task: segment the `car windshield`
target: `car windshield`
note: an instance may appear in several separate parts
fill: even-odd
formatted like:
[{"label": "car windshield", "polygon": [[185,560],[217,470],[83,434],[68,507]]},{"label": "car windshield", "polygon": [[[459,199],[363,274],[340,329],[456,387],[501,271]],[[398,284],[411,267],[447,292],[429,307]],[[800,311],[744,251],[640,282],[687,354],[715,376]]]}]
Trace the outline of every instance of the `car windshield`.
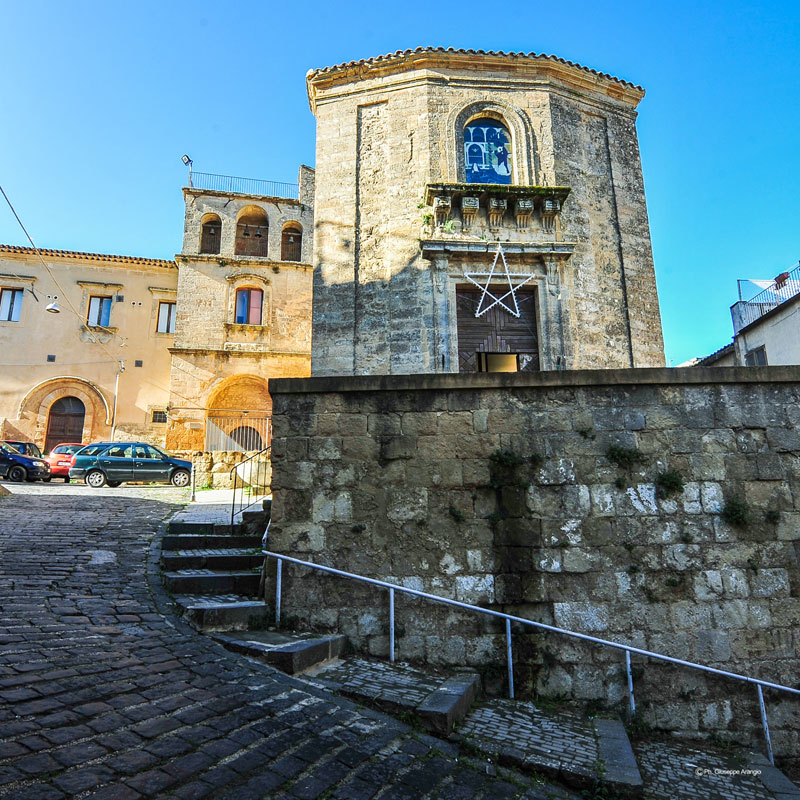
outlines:
[{"label": "car windshield", "polygon": [[19,451],[4,442],[0,442],[0,450],[2,450],[10,453],[19,454]]},{"label": "car windshield", "polygon": [[171,458],[171,456],[159,447],[154,445],[149,445],[162,456],[166,458]]},{"label": "car windshield", "polygon": [[42,458],[42,454],[37,445],[33,443],[29,443],[27,446],[28,454],[38,458]]},{"label": "car windshield", "polygon": [[77,452],[83,448],[84,445],[76,444],[74,445],[62,445],[55,448],[50,452],[53,454],[73,454]]},{"label": "car windshield", "polygon": [[78,451],[76,455],[85,456],[93,456],[97,455],[105,450],[110,446],[109,443],[104,443],[102,444],[95,444],[89,445]]}]

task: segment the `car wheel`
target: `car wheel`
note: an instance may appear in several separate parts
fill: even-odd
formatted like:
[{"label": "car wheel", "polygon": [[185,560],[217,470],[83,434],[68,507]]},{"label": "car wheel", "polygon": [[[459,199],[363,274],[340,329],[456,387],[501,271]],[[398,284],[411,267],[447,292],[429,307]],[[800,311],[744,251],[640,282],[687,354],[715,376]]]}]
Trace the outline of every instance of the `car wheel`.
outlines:
[{"label": "car wheel", "polygon": [[107,481],[107,483],[108,487],[115,488],[121,485],[122,481]]},{"label": "car wheel", "polygon": [[66,484],[70,483],[70,479],[69,476],[65,476],[67,477],[64,477],[64,483],[66,483]]},{"label": "car wheel", "polygon": [[106,484],[106,478],[103,472],[99,470],[92,470],[85,476],[85,483],[93,488],[99,488]]},{"label": "car wheel", "polygon": [[24,467],[18,466],[13,466],[9,471],[7,476],[10,481],[17,482],[22,482],[28,479],[27,472]]},{"label": "car wheel", "polygon": [[48,477],[43,477],[41,480],[46,483],[49,483],[51,480],[51,476],[46,476]]},{"label": "car wheel", "polygon": [[190,472],[180,469],[175,471],[174,471],[170,479],[172,484],[177,487],[186,487],[190,480]]}]

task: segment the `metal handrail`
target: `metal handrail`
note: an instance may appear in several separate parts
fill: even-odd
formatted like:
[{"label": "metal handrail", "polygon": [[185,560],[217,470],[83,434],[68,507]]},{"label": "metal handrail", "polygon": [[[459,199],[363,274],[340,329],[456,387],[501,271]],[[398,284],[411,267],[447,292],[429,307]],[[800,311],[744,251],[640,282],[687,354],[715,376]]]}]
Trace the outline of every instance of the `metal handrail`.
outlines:
[{"label": "metal handrail", "polygon": [[783,281],[774,280],[770,285],[750,299],[744,302],[744,307],[741,313],[741,321],[740,328],[745,327],[788,300],[800,293],[800,263],[797,266],[783,274]]},{"label": "metal handrail", "polygon": [[389,649],[390,661],[395,661],[395,627],[394,616],[395,608],[394,595],[395,591],[505,620],[509,698],[514,699],[513,665],[511,641],[511,621],[620,650],[625,652],[630,713],[635,714],[635,702],[630,657],[632,653],[713,674],[738,680],[756,685],[768,757],[774,766],[774,760],[763,694],[763,687],[800,695],[800,690],[733,672],[714,668],[628,645],[489,609],[421,591],[295,558],[263,549],[262,554],[266,557],[273,557],[277,560],[275,613],[276,627],[280,627],[282,579],[282,562],[285,561],[383,588],[389,589]]},{"label": "metal handrail", "polygon": [[[238,463],[228,472],[233,478],[233,493],[231,506],[230,527],[231,535],[234,531],[234,522],[236,514],[241,513],[254,505],[267,496],[267,492],[257,496],[255,500],[252,499],[247,505],[244,505],[244,491],[246,483],[252,487],[256,487],[266,485],[258,482],[265,473],[268,462],[263,459],[268,456],[270,449],[269,445],[261,450],[244,459]],[[247,463],[259,458],[260,455],[263,460],[257,462],[258,468],[255,483],[251,481],[247,482],[242,477],[242,484],[240,488],[239,503],[238,511],[236,505],[236,500],[237,482],[239,478],[238,468]]]},{"label": "metal handrail", "polygon": [[233,193],[256,195],[260,196],[299,199],[299,185],[295,183],[269,181],[258,179],[199,172],[192,172],[190,176],[189,185],[192,188]]}]

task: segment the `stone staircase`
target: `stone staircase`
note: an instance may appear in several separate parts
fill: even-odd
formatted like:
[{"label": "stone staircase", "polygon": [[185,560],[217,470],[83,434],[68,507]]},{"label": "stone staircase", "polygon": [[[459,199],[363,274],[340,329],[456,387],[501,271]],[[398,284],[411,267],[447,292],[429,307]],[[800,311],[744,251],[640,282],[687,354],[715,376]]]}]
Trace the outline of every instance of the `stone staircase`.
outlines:
[{"label": "stone staircase", "polygon": [[230,527],[199,523],[171,523],[162,541],[162,580],[187,621],[231,650],[265,662],[289,674],[299,675],[315,686],[394,715],[437,736],[457,742],[465,754],[485,760],[487,770],[506,767],[559,782],[582,795],[563,796],[604,798],[627,797],[649,800],[800,800],[800,790],[758,753],[714,749],[670,740],[631,741],[622,722],[616,718],[590,718],[569,709],[544,709],[531,702],[482,697],[479,675],[469,671],[421,670],[408,665],[358,657],[346,657],[346,636],[301,634],[272,630],[273,608],[258,596],[262,564],[261,539],[269,518],[269,505],[261,512],[250,513],[231,533]]}]

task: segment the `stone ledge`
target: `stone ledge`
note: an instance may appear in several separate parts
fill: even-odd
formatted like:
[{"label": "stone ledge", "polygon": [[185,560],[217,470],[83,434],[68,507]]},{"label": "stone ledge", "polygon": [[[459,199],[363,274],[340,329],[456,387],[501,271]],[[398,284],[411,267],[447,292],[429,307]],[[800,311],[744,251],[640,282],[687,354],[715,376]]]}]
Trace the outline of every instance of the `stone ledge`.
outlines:
[{"label": "stone ledge", "polygon": [[525,373],[454,373],[364,376],[331,376],[304,378],[277,378],[270,380],[270,394],[299,394],[304,393],[404,391],[409,390],[429,391],[541,387],[570,388],[586,386],[693,385],[712,384],[716,385],[749,384],[800,383],[800,366],[740,367],[637,368],[633,369],[546,371]]}]

